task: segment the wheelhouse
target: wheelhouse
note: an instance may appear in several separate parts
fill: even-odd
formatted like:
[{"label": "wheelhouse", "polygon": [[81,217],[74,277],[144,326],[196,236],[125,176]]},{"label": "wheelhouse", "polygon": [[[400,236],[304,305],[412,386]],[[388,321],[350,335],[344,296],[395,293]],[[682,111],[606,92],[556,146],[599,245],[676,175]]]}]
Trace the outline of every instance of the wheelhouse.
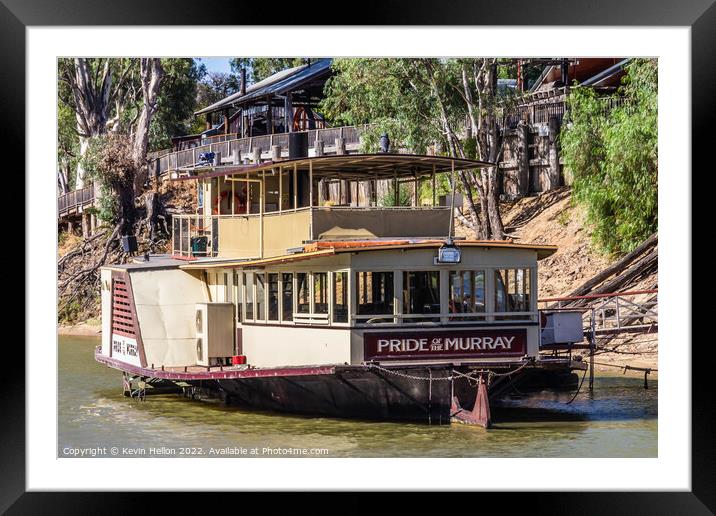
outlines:
[{"label": "wheelhouse", "polygon": [[[373,154],[308,157],[251,165],[196,168],[187,171],[173,181],[192,181],[197,183],[197,199],[195,213],[173,217],[173,256],[180,258],[260,258],[283,255],[290,249],[315,241],[419,237],[445,238],[450,228],[450,196],[437,196],[436,182],[438,174],[486,166],[483,162],[437,156],[422,156],[399,154]],[[428,198],[421,197],[420,190],[425,183],[431,183],[433,195]]]}]

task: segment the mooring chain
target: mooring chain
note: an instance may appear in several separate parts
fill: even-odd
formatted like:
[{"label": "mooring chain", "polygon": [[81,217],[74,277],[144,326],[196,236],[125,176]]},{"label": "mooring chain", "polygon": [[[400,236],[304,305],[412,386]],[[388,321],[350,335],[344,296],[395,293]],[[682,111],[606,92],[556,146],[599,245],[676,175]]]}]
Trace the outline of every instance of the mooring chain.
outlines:
[{"label": "mooring chain", "polygon": [[428,382],[437,381],[448,381],[453,380],[454,376],[440,377],[424,377],[411,375],[379,366],[375,364],[369,363],[364,364],[366,367],[375,369],[391,374],[408,379],[417,380],[430,381]]},{"label": "mooring chain", "polygon": [[533,363],[534,359],[530,358],[529,360],[524,362],[521,366],[516,369],[515,370],[504,373],[495,373],[491,371],[489,371],[489,376],[492,377],[497,377],[510,376],[516,373],[522,369]]},{"label": "mooring chain", "polygon": [[[375,369],[397,376],[412,380],[433,381],[451,381],[460,377],[470,380],[476,381],[478,376],[484,373],[486,371],[474,371],[470,373],[462,373],[453,369],[450,376],[442,377],[425,377],[412,375],[386,368],[370,363],[364,363],[366,367]],[[495,373],[491,371],[488,371],[488,375],[490,379],[493,377],[510,376],[518,372],[525,367],[532,363],[532,360],[528,360],[516,369],[505,373]]]}]

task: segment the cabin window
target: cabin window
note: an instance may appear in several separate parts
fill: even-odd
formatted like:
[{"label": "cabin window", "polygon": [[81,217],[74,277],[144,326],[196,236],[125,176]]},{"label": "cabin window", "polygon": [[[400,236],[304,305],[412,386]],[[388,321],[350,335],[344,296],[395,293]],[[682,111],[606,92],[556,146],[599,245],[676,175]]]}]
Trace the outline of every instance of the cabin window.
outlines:
[{"label": "cabin window", "polygon": [[[522,268],[518,269],[500,269],[495,271],[495,312],[529,312],[531,309],[531,271],[527,268]],[[524,319],[529,316],[524,315],[518,316],[498,316],[495,318],[499,320],[516,319]]]},{"label": "cabin window", "polygon": [[310,191],[309,172],[306,170],[298,170],[297,179],[297,193],[299,205],[298,208],[308,207],[310,202]]},{"label": "cabin window", "polygon": [[236,306],[237,322],[241,322],[243,315],[243,304],[242,300],[243,296],[242,290],[243,278],[243,273],[238,272],[234,274],[233,282],[234,280],[234,289],[236,293]]},{"label": "cabin window", "polygon": [[253,181],[248,183],[249,187],[249,213],[253,214],[257,214],[261,212],[260,198],[261,188],[261,184]]},{"label": "cabin window", "polygon": [[268,273],[268,321],[278,321],[279,317],[279,275],[276,273]]},{"label": "cabin window", "polygon": [[230,279],[230,273],[226,272],[223,275],[224,297],[224,302],[234,303],[233,294],[232,282]]},{"label": "cabin window", "polygon": [[303,313],[307,314],[310,313],[310,286],[308,273],[297,273],[297,313]]},{"label": "cabin window", "polygon": [[293,321],[293,273],[282,273],[282,317],[283,321]]},{"label": "cabin window", "polygon": [[293,170],[292,169],[281,172],[281,202],[282,210],[287,210],[295,208],[294,203],[294,191]]},{"label": "cabin window", "polygon": [[245,319],[248,320],[254,320],[254,274],[255,273],[249,272],[245,274],[245,290],[246,294],[245,307],[246,312]]},{"label": "cabin window", "polygon": [[[440,271],[417,271],[413,272],[405,271],[403,274],[403,314],[440,314]],[[421,320],[432,321],[439,321],[439,318],[429,318]],[[406,318],[406,322],[410,322],[413,318]]]},{"label": "cabin window", "polygon": [[[476,271],[449,271],[449,281],[450,287],[448,309],[449,313],[456,314],[476,313],[485,312],[485,271],[480,270]],[[450,320],[460,321],[463,320],[481,320],[485,317],[455,317]]]},{"label": "cabin window", "polygon": [[256,282],[256,320],[266,320],[265,301],[265,279],[264,274],[258,274],[258,272],[255,276]]},{"label": "cabin window", "polygon": [[337,272],[333,274],[333,322],[344,323],[348,322],[348,272]]},{"label": "cabin window", "polygon": [[267,173],[264,177],[265,201],[264,212],[274,212],[279,210],[279,176],[276,172],[275,174]]},{"label": "cabin window", "polygon": [[234,187],[234,199],[233,214],[247,214],[247,189],[248,183],[241,181],[236,180],[233,181]]},{"label": "cabin window", "polygon": [[319,314],[328,314],[328,274],[325,272],[317,272],[313,273],[314,293],[314,308],[313,312]]},{"label": "cabin window", "polygon": [[233,201],[232,188],[232,184],[230,181],[226,181],[221,178],[217,178],[218,194],[217,203],[214,207],[214,213],[217,213],[221,215],[229,215],[232,213],[234,200]]},{"label": "cabin window", "polygon": [[393,314],[394,284],[394,278],[392,270],[391,272],[356,272],[357,303],[356,312],[359,315],[380,315]]}]

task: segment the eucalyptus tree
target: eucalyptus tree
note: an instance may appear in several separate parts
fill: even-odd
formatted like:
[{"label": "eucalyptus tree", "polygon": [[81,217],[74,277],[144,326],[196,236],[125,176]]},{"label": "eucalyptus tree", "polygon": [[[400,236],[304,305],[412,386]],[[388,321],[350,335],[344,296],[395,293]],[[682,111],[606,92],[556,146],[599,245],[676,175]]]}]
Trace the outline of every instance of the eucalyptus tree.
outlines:
[{"label": "eucalyptus tree", "polygon": [[[376,150],[378,135],[387,131],[395,145],[421,154],[434,147],[455,156],[478,159],[496,164],[501,156],[503,143],[500,128],[504,116],[506,99],[498,96],[496,89],[498,69],[506,64],[495,58],[462,59],[409,58],[402,59],[345,58],[334,60],[333,67],[336,73],[327,83],[321,108],[325,115],[336,124],[373,124],[364,137],[365,150]],[[461,220],[472,229],[476,237],[486,239],[503,239],[504,230],[499,210],[499,196],[497,166],[457,172],[457,179],[466,199],[466,215],[460,214]]]},{"label": "eucalyptus tree", "polygon": [[[76,121],[76,130],[79,141],[79,158],[84,157],[91,139],[102,135],[115,126],[132,90],[126,86],[128,77],[134,68],[133,59],[97,59],[77,58],[71,59],[63,58],[58,61],[58,80],[66,86],[59,88],[60,101],[73,109]],[[82,164],[82,160],[78,158],[75,184],[77,189],[85,187],[85,171]],[[115,116],[110,119],[111,110],[114,106]]]},{"label": "eucalyptus tree", "polygon": [[304,64],[308,58],[294,57],[278,57],[256,58],[237,57],[230,60],[231,71],[238,76],[242,68],[246,69],[248,82],[255,83],[282,70]]}]

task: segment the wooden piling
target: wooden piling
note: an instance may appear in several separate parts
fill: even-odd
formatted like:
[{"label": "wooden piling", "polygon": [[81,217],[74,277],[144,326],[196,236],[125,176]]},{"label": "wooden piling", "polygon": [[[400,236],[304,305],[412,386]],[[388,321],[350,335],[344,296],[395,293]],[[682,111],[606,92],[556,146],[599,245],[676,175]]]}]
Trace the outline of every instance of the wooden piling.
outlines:
[{"label": "wooden piling", "polygon": [[529,192],[529,129],[527,125],[523,124],[519,124],[516,129],[517,143],[516,162],[517,160],[517,194],[521,197],[526,196]]},{"label": "wooden piling", "polygon": [[561,183],[560,178],[561,177],[560,170],[559,157],[560,153],[559,144],[560,120],[555,116],[551,116],[549,119],[548,155],[549,172],[548,174],[549,190],[554,189],[559,187]]},{"label": "wooden piling", "polygon": [[280,145],[272,145],[271,150],[272,161],[277,161],[281,159],[281,154],[282,150]]}]

